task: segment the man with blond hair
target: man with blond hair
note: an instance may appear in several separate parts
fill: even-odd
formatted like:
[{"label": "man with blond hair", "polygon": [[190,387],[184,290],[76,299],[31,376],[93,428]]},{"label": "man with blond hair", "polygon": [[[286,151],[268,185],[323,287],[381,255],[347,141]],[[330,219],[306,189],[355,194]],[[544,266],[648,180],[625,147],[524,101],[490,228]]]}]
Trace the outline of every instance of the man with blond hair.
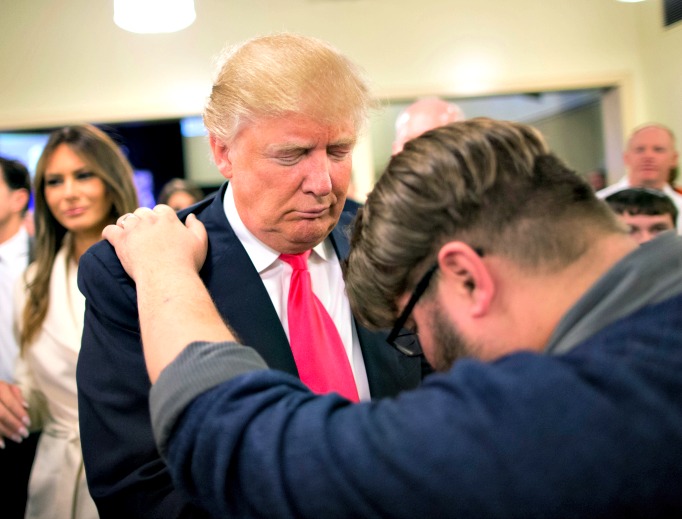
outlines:
[{"label": "man with blond hair", "polygon": [[[678,210],[678,214],[682,214],[682,196],[672,188],[669,182],[673,172],[678,165],[678,154],[675,144],[675,137],[672,131],[664,125],[651,123],[640,126],[633,131],[629,137],[624,155],[624,161],[627,168],[627,174],[618,182],[599,191],[596,196],[603,199],[619,191],[632,187],[641,187],[659,190],[666,194],[674,203]],[[677,226],[678,232],[682,231],[682,223],[678,218]]]},{"label": "man with blond hair", "polygon": [[[421,387],[392,399],[355,404],[337,395],[316,396],[292,376],[271,370],[254,349],[238,344],[215,310],[197,272],[206,250],[205,230],[195,218],[182,225],[165,205],[118,221],[104,231],[137,284],[145,356],[153,385],[150,403],[155,436],[178,485],[210,509],[213,517],[317,518],[326,517],[678,517],[682,512],[682,264],[682,243],[671,233],[639,247],[582,177],[567,169],[532,128],[516,123],[474,119],[429,131],[392,159],[378,181],[356,223],[346,272],[348,293],[354,309],[370,327],[394,326],[389,342],[406,354],[423,353],[440,373],[427,378]],[[175,298],[165,278],[171,275],[192,297],[188,302]],[[158,251],[156,239],[171,236]]]},{"label": "man with blond hair", "polygon": [[[347,298],[339,260],[349,251],[346,230],[354,214],[342,211],[351,175],[351,154],[372,100],[358,67],[331,46],[315,39],[287,33],[256,38],[231,48],[224,54],[204,114],[213,160],[227,181],[215,196],[179,213],[183,219],[191,212],[206,226],[211,248],[200,275],[220,312],[241,338],[256,347],[272,368],[297,376],[317,393],[337,392],[355,401],[393,395],[421,383],[422,361],[380,347],[386,335],[368,331],[355,322]],[[94,247],[80,259],[79,286],[87,301],[85,327],[77,371],[82,445],[89,487],[102,518],[147,517],[200,517],[204,515],[175,490],[154,443],[147,404],[149,384],[142,357],[134,283],[127,277],[112,248],[106,242]],[[191,298],[178,285],[174,297]],[[175,286],[175,279],[167,278],[168,285]]]}]

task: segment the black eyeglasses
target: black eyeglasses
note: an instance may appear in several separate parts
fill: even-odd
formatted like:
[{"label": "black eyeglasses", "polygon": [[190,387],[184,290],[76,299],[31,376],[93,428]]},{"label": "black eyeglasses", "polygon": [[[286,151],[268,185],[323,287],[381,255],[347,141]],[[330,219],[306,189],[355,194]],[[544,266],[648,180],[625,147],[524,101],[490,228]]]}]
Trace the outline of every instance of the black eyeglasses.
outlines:
[{"label": "black eyeglasses", "polygon": [[[387,338],[388,343],[404,355],[411,357],[422,355],[423,353],[417,334],[403,328],[415,306],[428,287],[433,276],[439,267],[436,261],[424,274],[417,284],[413,293],[394,325]],[[478,248],[473,249],[481,258],[484,254],[483,250]]]}]

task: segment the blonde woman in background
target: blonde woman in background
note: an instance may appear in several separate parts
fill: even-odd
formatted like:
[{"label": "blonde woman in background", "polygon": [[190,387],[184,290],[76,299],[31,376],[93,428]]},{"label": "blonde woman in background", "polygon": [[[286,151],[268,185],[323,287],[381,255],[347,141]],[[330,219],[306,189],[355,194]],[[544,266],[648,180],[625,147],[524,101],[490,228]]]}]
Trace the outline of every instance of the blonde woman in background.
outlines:
[{"label": "blonde woman in background", "polygon": [[17,309],[23,309],[16,319],[22,355],[17,369],[17,385],[0,383],[0,436],[0,441],[20,441],[28,435],[28,429],[43,429],[31,474],[26,518],[70,518],[89,519],[99,517],[88,491],[84,474],[78,423],[78,407],[76,385],[76,365],[81,343],[85,301],[77,286],[78,259],[90,246],[100,240],[103,228],[138,205],[131,166],[113,141],[102,131],[91,125],[78,125],[59,129],[52,133],[36,167],[35,188],[36,260],[27,269],[23,282],[17,288]]}]

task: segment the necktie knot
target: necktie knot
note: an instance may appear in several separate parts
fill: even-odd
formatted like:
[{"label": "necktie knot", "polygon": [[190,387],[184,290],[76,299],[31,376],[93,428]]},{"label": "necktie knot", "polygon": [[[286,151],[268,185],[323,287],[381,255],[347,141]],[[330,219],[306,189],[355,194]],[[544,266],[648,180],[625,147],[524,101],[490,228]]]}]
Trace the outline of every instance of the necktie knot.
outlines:
[{"label": "necktie knot", "polygon": [[289,264],[295,270],[308,270],[307,261],[311,253],[311,250],[309,250],[299,254],[281,254],[280,259]]}]

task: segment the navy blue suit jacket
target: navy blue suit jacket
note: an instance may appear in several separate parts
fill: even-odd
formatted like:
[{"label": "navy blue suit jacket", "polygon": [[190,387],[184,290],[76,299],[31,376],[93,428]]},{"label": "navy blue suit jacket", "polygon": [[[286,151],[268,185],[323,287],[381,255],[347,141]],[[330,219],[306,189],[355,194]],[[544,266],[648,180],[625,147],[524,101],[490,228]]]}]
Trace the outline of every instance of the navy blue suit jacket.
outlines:
[{"label": "navy blue suit jacket", "polygon": [[[143,518],[204,517],[203,513],[190,505],[187,499],[173,487],[167,468],[157,451],[152,434],[148,405],[150,382],[146,371],[140,340],[135,286],[122,267],[109,242],[100,242],[84,254],[79,264],[78,285],[86,300],[85,323],[77,370],[81,438],[88,485],[102,518]],[[191,210],[206,227],[209,238],[208,256],[200,274],[219,310],[244,343],[254,347],[272,368],[298,375],[286,335],[259,275],[226,219],[222,203],[226,182],[218,194],[180,213],[182,219]],[[356,323],[372,397],[385,397],[418,386],[425,370],[422,359],[404,357],[388,346],[383,333],[370,332]],[[349,249],[348,236],[353,213],[344,211],[330,237],[339,258],[346,258]]]}]

